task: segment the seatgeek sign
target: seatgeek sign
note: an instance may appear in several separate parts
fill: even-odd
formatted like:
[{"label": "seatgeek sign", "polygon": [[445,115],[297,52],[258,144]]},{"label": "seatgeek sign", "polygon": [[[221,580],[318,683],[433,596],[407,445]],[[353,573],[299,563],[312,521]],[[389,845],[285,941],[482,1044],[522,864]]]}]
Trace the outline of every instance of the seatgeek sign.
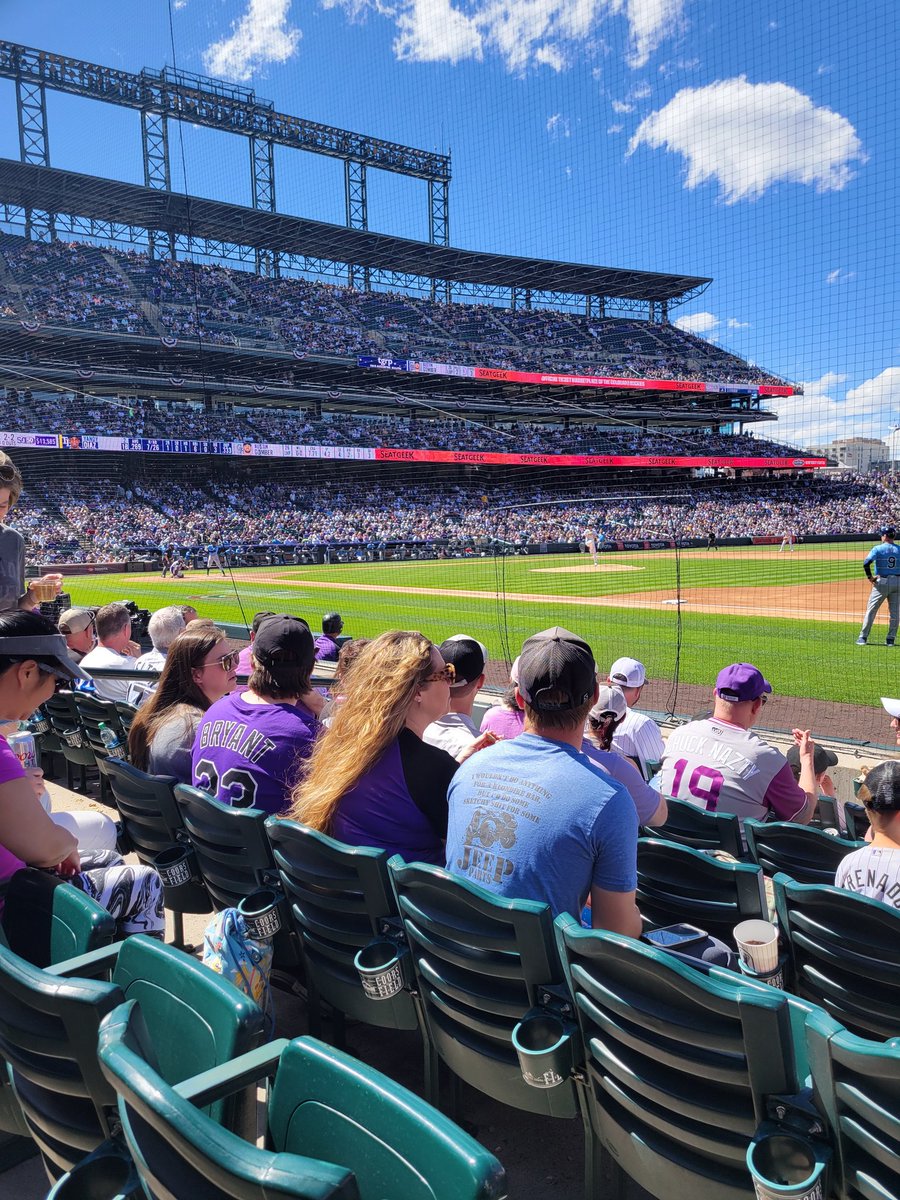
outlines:
[{"label": "seatgeek sign", "polygon": [[814,469],[827,466],[827,459],[798,457],[606,455],[558,455],[372,447],[277,444],[194,439],[136,438],[116,436],[74,434],[70,435],[15,431],[0,431],[0,446],[86,452],[190,454],[252,458],[327,459],[349,461],[468,464],[473,465],[524,465],[536,467],[630,467],[661,468]]}]

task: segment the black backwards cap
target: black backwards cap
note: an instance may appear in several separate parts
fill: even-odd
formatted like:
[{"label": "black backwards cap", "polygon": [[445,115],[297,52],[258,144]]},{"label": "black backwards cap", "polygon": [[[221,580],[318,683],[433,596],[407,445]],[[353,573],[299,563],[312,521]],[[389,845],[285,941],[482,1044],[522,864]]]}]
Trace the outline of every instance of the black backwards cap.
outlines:
[{"label": "black backwards cap", "polygon": [[[538,633],[525,641],[518,662],[518,688],[523,698],[530,707],[540,712],[565,711],[577,708],[592,699],[596,682],[596,667],[592,651],[587,643],[566,629],[557,626]],[[551,699],[552,692],[558,694]]]},{"label": "black backwards cap", "polygon": [[889,812],[900,811],[900,761],[886,761],[877,765],[869,771],[859,789],[858,797],[867,809],[877,812]]}]

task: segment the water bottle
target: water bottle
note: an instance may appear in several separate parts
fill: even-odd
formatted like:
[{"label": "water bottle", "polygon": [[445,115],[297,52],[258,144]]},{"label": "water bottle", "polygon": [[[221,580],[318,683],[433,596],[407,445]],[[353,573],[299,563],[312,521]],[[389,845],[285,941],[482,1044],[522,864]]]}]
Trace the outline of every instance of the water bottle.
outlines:
[{"label": "water bottle", "polygon": [[104,723],[100,723],[99,728],[99,735],[105,747],[108,757],[115,758],[125,758],[125,745],[118,732],[108,726]]}]

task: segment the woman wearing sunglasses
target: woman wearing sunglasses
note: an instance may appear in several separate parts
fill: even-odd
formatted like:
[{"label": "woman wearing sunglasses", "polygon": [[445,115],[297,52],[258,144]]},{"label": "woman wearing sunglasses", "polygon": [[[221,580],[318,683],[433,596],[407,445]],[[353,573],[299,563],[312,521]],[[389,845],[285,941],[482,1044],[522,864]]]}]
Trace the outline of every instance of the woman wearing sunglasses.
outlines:
[{"label": "woman wearing sunglasses", "polygon": [[[445,751],[421,741],[425,727],[449,712],[453,666],[445,664],[437,648],[419,632],[393,631],[382,634],[362,650],[344,681],[341,704],[336,705],[330,726],[317,743],[295,792],[288,816],[348,844],[379,847],[406,859],[443,865],[448,812],[447,791],[459,762]],[[496,740],[492,734],[483,735],[462,754],[459,761]]]},{"label": "woman wearing sunglasses", "polygon": [[[110,849],[79,853],[77,832],[52,820],[39,801],[32,781],[7,743],[0,738],[0,886],[12,880],[27,866],[50,870],[95,899],[115,917],[120,935],[142,932],[161,938],[165,930],[162,885],[153,867],[126,865],[118,854]],[[68,685],[86,675],[69,655],[64,638],[45,617],[29,612],[0,613],[0,719],[23,720],[52,695],[59,680]],[[4,904],[0,894],[0,913]]]},{"label": "woman wearing sunglasses", "polygon": [[129,754],[134,765],[152,774],[173,776],[185,783],[191,783],[191,753],[197,729],[204,714],[213,703],[231,691],[235,685],[238,653],[230,650],[226,636],[210,622],[197,620],[190,623],[171,643],[156,690],[140,709],[129,730]]}]

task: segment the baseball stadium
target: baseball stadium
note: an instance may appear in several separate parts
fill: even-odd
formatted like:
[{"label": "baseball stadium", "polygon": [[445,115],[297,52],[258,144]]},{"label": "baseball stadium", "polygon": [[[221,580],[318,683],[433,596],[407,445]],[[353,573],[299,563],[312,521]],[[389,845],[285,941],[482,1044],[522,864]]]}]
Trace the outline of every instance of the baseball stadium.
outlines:
[{"label": "baseball stadium", "polygon": [[[790,888],[834,883],[835,867],[790,878],[754,854],[754,835],[684,845],[735,852],[729,870],[755,872],[760,925],[777,915],[794,991],[679,962],[671,981],[617,949],[626,925],[603,924],[593,884],[595,950],[535,897],[514,895],[557,964],[540,970],[483,897],[472,910],[377,860],[388,907],[358,919],[409,961],[378,1019],[377,987],[351,955],[338,986],[328,974],[353,937],[341,924],[337,857],[304,884],[276,838],[245,892],[202,867],[219,827],[192,825],[177,786],[167,801],[179,824],[148,851],[116,763],[131,741],[138,647],[167,678],[151,617],[176,610],[215,624],[224,667],[278,619],[372,647],[393,631],[419,631],[442,661],[423,681],[462,680],[446,641],[462,635],[483,654],[474,712],[485,714],[514,684],[533,720],[521,675],[534,634],[557,627],[593,655],[600,695],[617,662],[637,660],[639,706],[665,736],[712,715],[728,664],[750,665],[767,688],[753,728],[782,750],[814,744],[837,766],[840,821],[812,820],[850,852],[864,844],[858,775],[898,752],[900,589],[900,400],[891,289],[879,290],[896,257],[896,229],[882,224],[887,181],[877,151],[887,99],[854,93],[845,77],[896,38],[897,15],[884,12],[865,36],[803,32],[831,18],[793,0],[764,29],[704,35],[708,63],[690,51],[702,17],[673,0],[642,25],[634,7],[592,5],[586,22],[554,0],[542,34],[525,34],[527,5],[399,5],[324,3],[302,18],[288,0],[226,0],[232,29],[202,48],[217,17],[207,0],[166,0],[114,43],[94,0],[84,33],[17,15],[0,53],[0,409],[0,484],[5,609],[33,609],[68,641],[126,605],[129,637],[121,705],[96,732],[74,692],[59,692],[32,719],[56,807],[93,809],[120,823],[118,848],[148,871],[170,842],[190,849],[193,874],[161,886],[175,945],[209,942],[208,918],[265,886],[281,914],[266,1018],[287,1038],[257,1153],[285,1172],[277,1195],[383,1197],[621,1196],[623,1200],[900,1197],[897,1052],[884,1049],[900,1026],[894,901],[832,911],[825,886],[821,919],[861,933],[859,960],[822,984],[807,944],[813,916],[786,949]],[[12,1088],[0,1079],[0,1166],[27,1200],[48,1194],[34,1153],[61,1196],[266,1196],[262,1158],[242,1164],[242,1185],[208,1175],[260,1129],[212,1076],[245,1049],[263,1058],[259,1031],[213,1062],[144,1064],[130,1015],[100,1030],[102,1137],[85,1133],[77,1155],[29,1089],[27,1035],[2,1014],[15,991],[7,961],[25,953],[7,930],[14,954],[0,947],[0,1066],[9,1057]],[[723,933],[725,899],[671,868],[669,922],[638,852],[638,915],[665,927]],[[322,1127],[296,1139],[275,1132],[294,1045]],[[428,959],[465,937],[510,989],[485,990],[475,1013],[463,958]],[[740,67],[740,43],[759,67],[786,26],[804,69],[791,82]],[[829,1036],[854,1089],[871,1063],[874,1099],[846,1119]],[[331,738],[355,693],[334,688],[332,663],[311,680],[328,699]],[[556,1023],[569,1061],[523,1045],[532,1020]],[[172,1097],[167,1134],[142,1086],[160,1072]],[[89,1152],[118,1155],[125,1177],[78,1175]],[[646,1037],[666,1064],[642,1074],[627,1055]],[[418,1095],[375,1102],[380,1070]],[[346,38],[346,92],[322,38]],[[610,149],[597,166],[583,140],[587,123]],[[334,1170],[320,1189],[290,1158]],[[80,734],[52,714],[70,696]],[[333,849],[344,826],[309,823]],[[123,777],[157,778],[133,754]],[[741,1033],[742,986],[758,1009]],[[649,784],[660,764],[631,759]],[[870,260],[855,241],[871,219]],[[760,974],[737,943],[743,976]]]}]

